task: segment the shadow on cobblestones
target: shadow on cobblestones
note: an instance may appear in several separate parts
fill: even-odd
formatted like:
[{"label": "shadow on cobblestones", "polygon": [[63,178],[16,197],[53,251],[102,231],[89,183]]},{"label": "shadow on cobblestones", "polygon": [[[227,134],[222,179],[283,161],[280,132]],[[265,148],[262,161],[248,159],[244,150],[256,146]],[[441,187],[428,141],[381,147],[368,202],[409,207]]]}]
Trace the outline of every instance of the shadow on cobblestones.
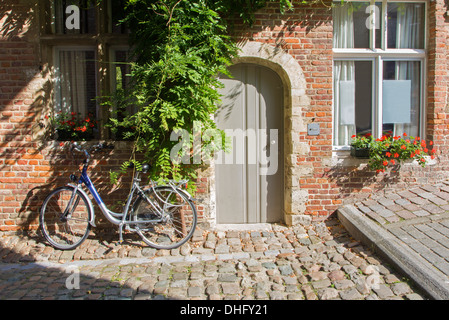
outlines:
[{"label": "shadow on cobblestones", "polygon": [[310,226],[287,227],[273,224],[270,230],[247,231],[198,229],[189,243],[175,250],[157,250],[142,246],[131,238],[130,242],[117,247],[113,242],[117,239],[115,232],[94,235],[75,251],[58,251],[41,242],[38,235],[26,237],[13,236],[0,238],[0,299],[61,299],[65,300],[80,299],[103,299],[164,300],[169,299],[192,300],[394,300],[424,299],[410,283],[384,263],[373,253],[351,238],[336,218],[331,217],[324,222],[314,223]]}]

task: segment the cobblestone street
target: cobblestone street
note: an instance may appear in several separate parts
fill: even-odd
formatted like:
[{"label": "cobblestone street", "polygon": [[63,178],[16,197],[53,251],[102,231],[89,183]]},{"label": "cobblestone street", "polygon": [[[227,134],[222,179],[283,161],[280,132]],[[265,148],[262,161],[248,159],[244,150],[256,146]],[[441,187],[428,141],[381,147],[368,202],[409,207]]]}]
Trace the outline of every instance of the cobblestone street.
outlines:
[{"label": "cobblestone street", "polygon": [[78,250],[65,252],[54,250],[45,244],[37,237],[4,237],[0,241],[0,299],[129,299],[236,300],[330,300],[334,299],[355,300],[426,299],[409,282],[361,244],[350,238],[337,219],[331,218],[325,222],[315,223],[309,227],[287,227],[276,225],[267,230],[243,231],[198,230],[190,242],[179,249],[168,251],[159,251],[133,243],[117,246],[111,241],[90,237]]}]

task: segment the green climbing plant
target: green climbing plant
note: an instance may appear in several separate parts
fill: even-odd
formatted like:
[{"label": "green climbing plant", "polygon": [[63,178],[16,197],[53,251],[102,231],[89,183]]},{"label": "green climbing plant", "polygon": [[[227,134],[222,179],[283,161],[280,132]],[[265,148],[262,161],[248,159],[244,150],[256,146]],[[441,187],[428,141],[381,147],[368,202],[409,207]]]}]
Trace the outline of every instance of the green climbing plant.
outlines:
[{"label": "green climbing plant", "polygon": [[[202,163],[195,160],[201,150],[216,150],[223,149],[225,145],[225,134],[219,130],[218,139],[201,139],[198,135],[209,130],[217,130],[212,116],[217,109],[220,99],[218,90],[222,85],[218,79],[218,74],[228,74],[227,68],[238,51],[236,42],[230,37],[228,21],[235,16],[250,25],[254,20],[254,12],[273,1],[269,0],[159,0],[126,0],[125,5],[125,17],[122,22],[131,30],[130,37],[133,50],[131,58],[131,84],[127,90],[119,90],[114,102],[118,109],[125,109],[131,102],[134,106],[135,112],[119,119],[112,117],[110,122],[113,132],[125,128],[124,138],[134,141],[131,158],[121,166],[124,171],[131,161],[137,164],[148,161],[151,165],[150,179],[154,180],[167,179],[179,180],[184,179],[193,180],[197,179],[197,172]],[[281,0],[279,5],[282,11],[288,10],[293,6],[290,0]],[[173,150],[179,150],[175,153],[182,162],[173,161]],[[200,149],[191,148],[199,138]],[[110,175],[113,180],[118,179],[119,173],[115,172]],[[182,136],[172,133],[183,132]],[[183,147],[177,148],[181,142]]]}]

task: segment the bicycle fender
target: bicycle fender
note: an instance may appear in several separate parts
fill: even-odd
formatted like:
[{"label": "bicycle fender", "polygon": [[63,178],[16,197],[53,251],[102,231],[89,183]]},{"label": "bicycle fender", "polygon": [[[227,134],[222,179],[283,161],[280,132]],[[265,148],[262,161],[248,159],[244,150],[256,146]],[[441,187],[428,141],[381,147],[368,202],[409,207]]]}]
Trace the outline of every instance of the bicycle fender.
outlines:
[{"label": "bicycle fender", "polygon": [[[197,201],[197,199],[193,198],[188,192],[182,189],[178,188],[176,188],[176,191],[181,193],[190,201]],[[156,189],[166,187],[171,188],[171,186],[166,185],[168,186],[158,186],[154,187],[155,191]],[[143,188],[145,189],[141,190],[145,192],[152,189],[153,187],[148,187],[150,188]]]},{"label": "bicycle fender", "polygon": [[81,188],[80,188],[76,185],[72,184],[68,184],[68,186],[75,188],[77,188],[78,191],[84,195],[87,200],[87,201],[89,208],[89,209],[92,214],[90,218],[89,224],[93,227],[96,227],[95,220],[95,213],[93,205],[87,193]]},{"label": "bicycle fender", "polygon": [[190,195],[190,193],[185,190],[178,188],[176,190],[184,194],[188,199],[189,200],[194,202],[198,200],[194,198]]}]

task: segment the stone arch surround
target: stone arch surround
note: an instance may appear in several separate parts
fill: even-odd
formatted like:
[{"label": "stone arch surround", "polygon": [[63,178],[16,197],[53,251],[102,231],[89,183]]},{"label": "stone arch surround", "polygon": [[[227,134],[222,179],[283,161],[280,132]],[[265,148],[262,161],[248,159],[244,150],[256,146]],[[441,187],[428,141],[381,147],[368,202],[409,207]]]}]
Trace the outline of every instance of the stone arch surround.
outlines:
[{"label": "stone arch surround", "polygon": [[[297,158],[308,154],[310,150],[308,144],[300,141],[299,137],[301,132],[306,132],[307,128],[302,116],[304,108],[309,106],[310,101],[306,94],[306,80],[302,69],[297,60],[281,49],[271,45],[253,41],[245,41],[239,45],[240,51],[238,56],[233,61],[234,64],[243,63],[251,63],[264,66],[269,68],[276,72],[280,77],[283,83],[284,89],[284,152],[284,204],[284,219],[286,224],[293,225],[300,223],[306,223],[312,218],[304,214],[308,198],[308,194],[307,190],[301,190],[299,184],[300,177],[311,174],[310,168],[301,168],[297,163]],[[215,198],[215,188],[211,184],[212,198]],[[216,182],[211,181],[213,185]]]}]

